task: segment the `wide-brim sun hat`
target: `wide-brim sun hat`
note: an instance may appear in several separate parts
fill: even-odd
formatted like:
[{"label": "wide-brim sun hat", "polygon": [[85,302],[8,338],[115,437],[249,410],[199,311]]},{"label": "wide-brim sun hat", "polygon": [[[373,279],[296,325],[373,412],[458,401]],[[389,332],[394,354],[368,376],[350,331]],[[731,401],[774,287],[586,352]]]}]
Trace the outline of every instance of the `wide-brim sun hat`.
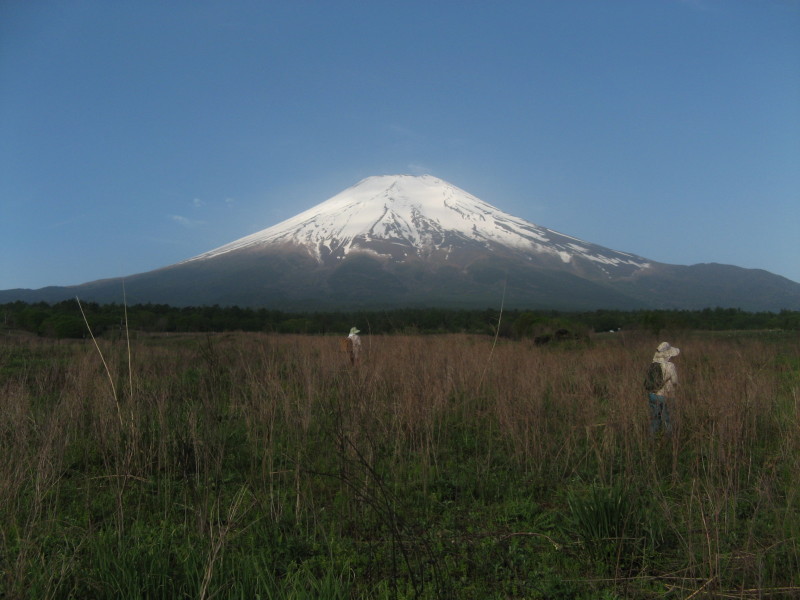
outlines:
[{"label": "wide-brim sun hat", "polygon": [[672,346],[666,342],[662,342],[657,348],[656,352],[654,356],[654,360],[663,359],[667,360],[680,354],[680,349]]}]

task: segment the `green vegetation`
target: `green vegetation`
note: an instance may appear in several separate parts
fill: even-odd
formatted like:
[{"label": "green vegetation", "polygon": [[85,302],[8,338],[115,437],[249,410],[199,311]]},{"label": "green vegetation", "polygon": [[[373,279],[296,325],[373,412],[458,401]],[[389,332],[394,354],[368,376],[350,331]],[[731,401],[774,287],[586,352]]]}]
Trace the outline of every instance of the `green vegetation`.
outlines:
[{"label": "green vegetation", "polygon": [[[518,339],[552,334],[559,329],[582,335],[589,331],[602,332],[641,329],[655,333],[665,330],[771,330],[800,331],[800,311],[750,313],[737,309],[716,308],[693,311],[627,311],[601,310],[579,313],[548,311],[505,310],[502,314],[498,309],[464,310],[436,308],[324,313],[293,313],[274,310],[211,306],[178,308],[166,305],[147,304],[127,306],[128,329],[150,333],[179,332],[214,332],[237,331],[310,334],[346,333],[355,322],[364,331],[373,334],[396,333],[462,333],[493,334],[500,321],[500,336]],[[52,304],[16,302],[0,305],[0,328],[23,330],[43,336],[61,338],[83,338],[87,332],[76,300]],[[118,304],[82,303],[95,334],[121,332],[125,329],[124,314],[127,308]]]},{"label": "green vegetation", "polygon": [[[649,437],[641,379],[659,339],[646,331],[624,332],[542,347],[529,340],[465,334],[364,336],[364,361],[352,369],[334,337],[246,332],[139,334],[129,344],[124,335],[83,340],[57,339],[10,331],[0,334],[0,456],[0,598],[533,598],[787,598],[800,593],[800,358],[798,335],[671,333],[668,339],[684,350],[678,360],[682,383],[671,437]],[[26,317],[42,325],[51,317],[29,312]],[[85,307],[91,325],[101,308]]]}]

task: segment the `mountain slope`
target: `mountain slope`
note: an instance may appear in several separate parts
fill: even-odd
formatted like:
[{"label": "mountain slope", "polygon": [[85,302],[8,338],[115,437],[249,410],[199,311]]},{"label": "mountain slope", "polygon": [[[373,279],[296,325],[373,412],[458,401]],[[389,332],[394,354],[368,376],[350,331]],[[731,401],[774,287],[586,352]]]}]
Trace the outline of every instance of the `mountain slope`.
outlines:
[{"label": "mountain slope", "polygon": [[204,260],[247,249],[254,250],[282,244],[304,248],[321,264],[330,264],[356,251],[367,251],[398,261],[404,261],[411,256],[463,265],[468,264],[470,255],[489,252],[521,257],[537,256],[544,261],[556,259],[566,265],[576,257],[595,264],[600,268],[629,271],[648,267],[647,259],[601,247],[536,225],[508,214],[454,186],[431,176],[418,177],[398,175],[370,177],[324,202],[281,223],[186,261]]},{"label": "mountain slope", "polygon": [[[733,307],[748,310],[800,310],[800,284],[769,273],[726,265],[668,265],[587,242],[514,217],[446,182],[430,176],[373,176],[288,220],[175,265],[124,278],[128,303],[165,303],[179,306],[211,304],[268,307],[287,310],[324,310],[418,306],[484,307],[543,308],[566,310]],[[101,302],[122,302],[121,278],[62,288],[0,291],[0,301],[54,301],[74,297]]]}]

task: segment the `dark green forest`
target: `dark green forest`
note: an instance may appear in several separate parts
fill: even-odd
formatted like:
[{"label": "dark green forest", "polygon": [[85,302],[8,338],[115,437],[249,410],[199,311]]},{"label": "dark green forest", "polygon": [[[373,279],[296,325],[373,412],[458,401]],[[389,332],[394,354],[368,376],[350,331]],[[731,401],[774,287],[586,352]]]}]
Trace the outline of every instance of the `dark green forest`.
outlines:
[{"label": "dark green forest", "polygon": [[87,321],[94,335],[109,335],[126,330],[153,333],[247,331],[322,335],[345,334],[355,324],[364,334],[421,333],[483,333],[518,339],[530,338],[545,341],[555,336],[574,338],[594,333],[624,330],[643,330],[651,332],[686,330],[769,330],[800,331],[800,311],[790,311],[753,313],[731,308],[709,308],[702,310],[665,310],[569,312],[486,309],[474,310],[435,308],[374,311],[297,313],[266,309],[212,306],[178,308],[162,304],[141,304],[133,305],[85,303],[76,299],[51,304],[17,302],[0,305],[0,328],[22,330],[44,337],[61,338],[81,338],[87,336]]}]

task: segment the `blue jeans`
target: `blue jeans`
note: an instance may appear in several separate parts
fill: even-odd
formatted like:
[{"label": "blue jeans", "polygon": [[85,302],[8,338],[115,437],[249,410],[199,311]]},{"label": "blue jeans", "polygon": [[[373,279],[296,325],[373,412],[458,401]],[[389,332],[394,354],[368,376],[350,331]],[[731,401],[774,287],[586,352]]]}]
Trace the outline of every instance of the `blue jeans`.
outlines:
[{"label": "blue jeans", "polygon": [[655,434],[662,428],[665,433],[669,434],[671,430],[670,418],[667,398],[650,392],[648,396],[651,416],[650,427],[650,433]]}]

